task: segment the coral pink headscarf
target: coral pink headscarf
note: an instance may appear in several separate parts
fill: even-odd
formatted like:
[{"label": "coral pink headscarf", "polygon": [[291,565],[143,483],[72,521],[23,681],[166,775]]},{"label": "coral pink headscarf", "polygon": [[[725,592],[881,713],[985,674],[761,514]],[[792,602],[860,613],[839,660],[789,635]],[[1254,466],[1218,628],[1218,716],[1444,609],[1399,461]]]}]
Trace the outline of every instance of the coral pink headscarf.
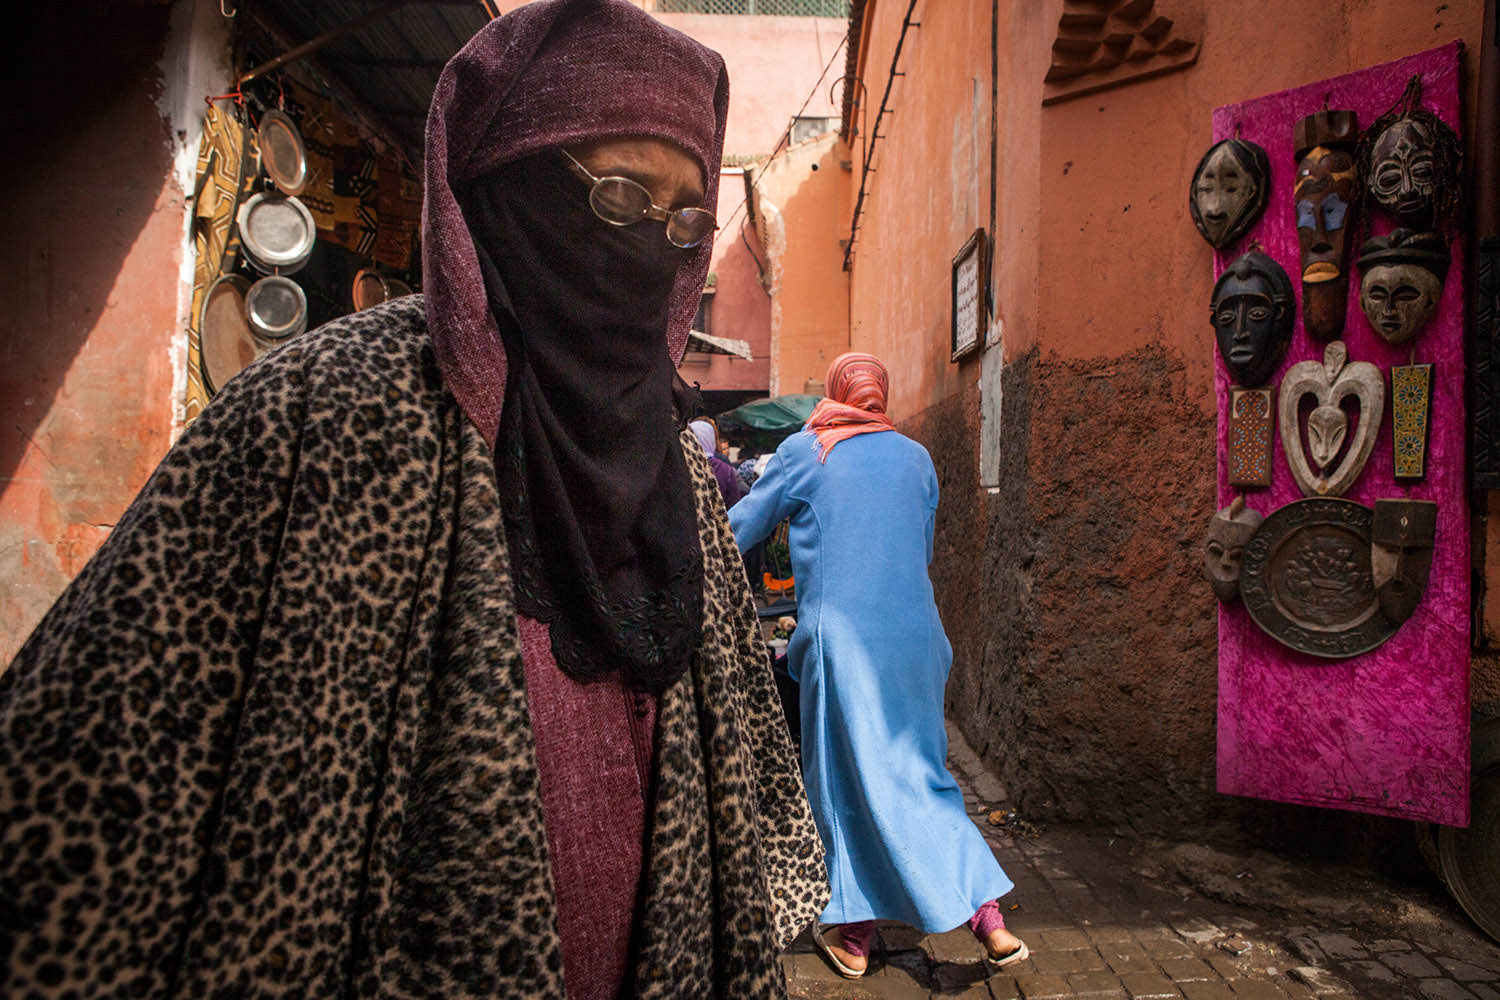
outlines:
[{"label": "coral pink headscarf", "polygon": [[826,376],[827,395],[815,407],[805,427],[817,437],[820,461],[825,462],[836,443],[863,433],[895,430],[885,411],[888,388],[888,373],[882,362],[872,354],[849,352],[839,356],[831,363]]}]

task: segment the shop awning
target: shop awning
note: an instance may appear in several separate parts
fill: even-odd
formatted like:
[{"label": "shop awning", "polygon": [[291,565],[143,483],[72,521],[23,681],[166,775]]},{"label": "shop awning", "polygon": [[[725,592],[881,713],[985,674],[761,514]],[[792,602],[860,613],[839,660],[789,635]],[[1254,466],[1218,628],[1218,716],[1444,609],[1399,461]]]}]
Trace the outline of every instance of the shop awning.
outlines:
[{"label": "shop awning", "polygon": [[809,394],[787,394],[747,403],[719,415],[716,419],[721,430],[730,435],[759,434],[783,437],[801,428],[811,414],[814,407],[822,397]]},{"label": "shop awning", "polygon": [[498,10],[492,0],[366,0],[259,0],[241,5],[248,17],[237,19],[237,26],[253,20],[254,30],[244,31],[245,64],[237,68],[241,81],[273,73],[287,65],[300,62],[367,127],[400,150],[413,165],[422,164],[425,118],[442,67]]},{"label": "shop awning", "polygon": [[754,359],[748,341],[714,336],[694,330],[689,330],[687,350],[705,353],[730,355],[749,361]]}]

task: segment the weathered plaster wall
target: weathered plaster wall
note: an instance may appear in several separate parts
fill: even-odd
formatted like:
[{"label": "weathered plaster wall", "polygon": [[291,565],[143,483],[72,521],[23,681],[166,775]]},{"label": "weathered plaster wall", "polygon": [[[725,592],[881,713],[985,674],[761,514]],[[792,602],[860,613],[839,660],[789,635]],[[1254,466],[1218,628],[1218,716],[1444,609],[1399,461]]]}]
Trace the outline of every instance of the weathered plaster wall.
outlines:
[{"label": "weathered plaster wall", "polygon": [[771,352],[773,356],[771,394],[803,392],[808,379],[823,379],[830,361],[849,346],[849,281],[837,240],[846,219],[843,208],[853,173],[842,166],[849,155],[833,133],[798,144],[755,175],[765,224],[768,265],[772,279]]},{"label": "weathered plaster wall", "polygon": [[[180,366],[185,187],[173,161],[180,146],[197,141],[193,123],[172,117],[188,104],[172,83],[197,78],[185,68],[199,62],[181,52],[224,34],[194,17],[203,4],[188,0],[178,5],[27,5],[17,51],[25,54],[23,100],[12,103],[16,135],[26,136],[0,163],[0,213],[7,219],[6,266],[0,269],[0,512],[0,667],[7,663],[54,599],[95,551],[171,442],[174,429],[174,379]],[[87,67],[87,72],[57,72],[62,66]],[[175,68],[171,81],[163,72],[164,59]]]},{"label": "weathered plaster wall", "polygon": [[[1189,177],[1209,139],[1212,107],[1409,54],[1460,37],[1478,40],[1480,5],[1342,2],[1321,9],[1319,32],[1298,31],[1300,8],[1282,1],[1236,0],[1204,4],[1203,52],[1194,68],[1043,108],[1041,82],[1062,4],[1001,4],[999,135],[1001,165],[996,296],[1005,362],[996,385],[976,386],[979,365],[948,363],[948,260],[976,223],[965,136],[974,117],[964,83],[976,77],[988,91],[988,4],[923,4],[907,41],[880,147],[851,283],[852,346],[881,354],[892,366],[897,422],[932,451],[944,489],[933,574],[955,654],[949,711],[1031,814],[1117,823],[1150,832],[1194,828],[1268,832],[1319,827],[1328,839],[1370,826],[1363,818],[1323,821],[1320,813],[1219,796],[1214,790],[1215,663],[1213,597],[1199,579],[1201,532],[1213,506],[1214,447],[1213,354],[1205,308],[1212,281],[1212,257],[1184,210]],[[879,0],[869,6],[864,73],[871,119],[884,86],[905,3]],[[997,390],[1003,401],[998,486],[981,489],[976,470],[980,392]],[[1491,661],[1475,661],[1475,695],[1498,687]]]},{"label": "weathered plaster wall", "polygon": [[728,355],[691,352],[685,356],[680,372],[689,383],[699,382],[704,390],[764,390],[768,383],[770,367],[771,309],[770,296],[762,277],[766,256],[753,226],[749,224],[744,208],[745,191],[743,170],[731,167],[721,174],[716,214],[720,223],[710,267],[715,289],[710,313],[709,332],[717,336],[746,341],[752,350],[752,362]]},{"label": "weathered plaster wall", "polygon": [[[1026,741],[1033,760],[1020,800],[1030,810],[1058,816],[1129,823],[1145,828],[1205,820],[1214,811],[1215,617],[1199,606],[1202,531],[1196,511],[1203,467],[1213,470],[1213,417],[1192,399],[1189,366],[1181,354],[1156,344],[1108,359],[1068,359],[1048,352],[1034,370],[1027,504],[1037,536],[1031,575],[1037,631],[1021,684],[1031,695]],[[1163,816],[1165,803],[1182,804]]]}]

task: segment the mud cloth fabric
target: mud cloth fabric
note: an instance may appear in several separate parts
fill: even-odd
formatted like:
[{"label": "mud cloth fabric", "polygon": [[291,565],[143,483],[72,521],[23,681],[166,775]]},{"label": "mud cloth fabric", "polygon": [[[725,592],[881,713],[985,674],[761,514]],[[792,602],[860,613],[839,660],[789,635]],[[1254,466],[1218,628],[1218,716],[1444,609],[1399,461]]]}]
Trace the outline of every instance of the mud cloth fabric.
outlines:
[{"label": "mud cloth fabric", "polygon": [[832,898],[820,919],[826,923],[848,923],[875,918],[900,920],[932,933],[963,925],[985,903],[1013,888],[965,811],[960,789],[946,768],[944,690],[953,655],[939,619],[928,574],[938,496],[937,478],[927,450],[894,430],[848,437],[820,461],[817,437],[805,429],[784,440],[751,490],[728,514],[741,550],[764,538],[783,518],[790,518],[789,542],[798,598],[798,623],[788,646],[789,668],[799,684],[803,775],[827,856]]},{"label": "mud cloth fabric", "polygon": [[[236,377],[173,447],[100,551],[68,588],[0,679],[0,995],[187,997],[562,997],[563,973],[524,672],[491,451],[440,378],[419,295],[347,317],[295,340]],[[823,905],[821,860],[727,524],[696,440],[684,436],[705,569],[703,638],[685,675],[661,695],[631,982],[635,997],[771,997],[785,992],[776,954]]]}]

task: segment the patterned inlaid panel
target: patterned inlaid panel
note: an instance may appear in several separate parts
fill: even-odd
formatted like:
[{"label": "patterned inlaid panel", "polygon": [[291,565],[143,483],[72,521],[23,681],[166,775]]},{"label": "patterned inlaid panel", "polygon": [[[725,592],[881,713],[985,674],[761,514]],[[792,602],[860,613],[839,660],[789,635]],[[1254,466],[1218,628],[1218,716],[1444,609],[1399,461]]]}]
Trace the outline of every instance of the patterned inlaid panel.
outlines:
[{"label": "patterned inlaid panel", "polygon": [[1274,414],[1271,388],[1249,389],[1234,388],[1231,393],[1228,434],[1228,473],[1230,485],[1256,487],[1269,486],[1271,482]]},{"label": "patterned inlaid panel", "polygon": [[1394,476],[1398,479],[1419,479],[1424,477],[1431,402],[1432,364],[1391,366],[1391,386]]}]

